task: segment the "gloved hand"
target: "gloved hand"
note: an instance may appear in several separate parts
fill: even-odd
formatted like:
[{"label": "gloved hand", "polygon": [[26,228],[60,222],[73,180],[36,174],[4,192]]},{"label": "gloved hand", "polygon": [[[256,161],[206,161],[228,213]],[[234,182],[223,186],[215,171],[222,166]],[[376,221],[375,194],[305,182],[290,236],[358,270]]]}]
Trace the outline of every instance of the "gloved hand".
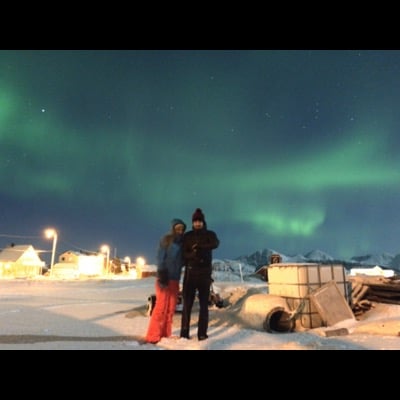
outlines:
[{"label": "gloved hand", "polygon": [[168,286],[169,280],[169,276],[168,271],[167,269],[163,269],[158,271],[157,270],[158,282],[158,283],[161,288],[165,288]]},{"label": "gloved hand", "polygon": [[192,251],[196,252],[198,248],[198,243],[194,243],[192,246]]}]

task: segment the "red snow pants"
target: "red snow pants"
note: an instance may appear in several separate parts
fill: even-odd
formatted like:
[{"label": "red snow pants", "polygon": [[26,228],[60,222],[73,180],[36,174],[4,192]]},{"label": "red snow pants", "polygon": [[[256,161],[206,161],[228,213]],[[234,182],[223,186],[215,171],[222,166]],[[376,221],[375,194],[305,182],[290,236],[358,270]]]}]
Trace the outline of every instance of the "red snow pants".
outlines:
[{"label": "red snow pants", "polygon": [[162,337],[170,337],[172,332],[172,325],[178,299],[179,289],[179,281],[173,280],[169,280],[168,286],[164,288],[160,287],[157,281],[155,285],[156,303],[151,315],[145,339],[147,343],[156,343],[160,341]]}]

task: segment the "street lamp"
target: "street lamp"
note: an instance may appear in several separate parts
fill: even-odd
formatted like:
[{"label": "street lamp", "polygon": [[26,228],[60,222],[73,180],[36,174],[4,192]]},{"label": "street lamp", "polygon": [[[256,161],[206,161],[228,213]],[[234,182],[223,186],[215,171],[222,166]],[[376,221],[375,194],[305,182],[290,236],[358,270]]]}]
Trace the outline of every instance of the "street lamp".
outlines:
[{"label": "street lamp", "polygon": [[136,260],[136,265],[140,267],[142,267],[146,264],[146,260],[142,257],[137,257]]},{"label": "street lamp", "polygon": [[130,271],[131,263],[131,258],[128,256],[127,255],[124,259],[124,261],[126,264],[127,265],[126,270],[128,272]]},{"label": "street lamp", "polygon": [[102,245],[100,250],[101,250],[102,253],[106,253],[106,273],[110,272],[109,271],[109,265],[110,251],[110,247],[107,245]]},{"label": "street lamp", "polygon": [[58,237],[56,230],[50,228],[45,230],[45,234],[47,238],[53,238],[52,254],[51,261],[51,268],[53,267],[54,263],[55,254],[57,241]]}]

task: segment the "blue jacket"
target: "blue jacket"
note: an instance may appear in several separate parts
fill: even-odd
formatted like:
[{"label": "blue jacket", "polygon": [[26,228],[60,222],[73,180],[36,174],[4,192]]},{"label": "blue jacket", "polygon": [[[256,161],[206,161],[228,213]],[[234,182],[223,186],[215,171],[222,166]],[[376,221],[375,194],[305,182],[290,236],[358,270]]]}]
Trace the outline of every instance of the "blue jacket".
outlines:
[{"label": "blue jacket", "polygon": [[182,270],[183,266],[182,243],[182,235],[178,236],[174,235],[174,226],[177,224],[182,224],[186,227],[183,221],[175,218],[172,222],[172,227],[171,232],[163,236],[163,237],[160,241],[157,252],[157,271],[168,269],[168,278],[171,280],[180,280]]}]

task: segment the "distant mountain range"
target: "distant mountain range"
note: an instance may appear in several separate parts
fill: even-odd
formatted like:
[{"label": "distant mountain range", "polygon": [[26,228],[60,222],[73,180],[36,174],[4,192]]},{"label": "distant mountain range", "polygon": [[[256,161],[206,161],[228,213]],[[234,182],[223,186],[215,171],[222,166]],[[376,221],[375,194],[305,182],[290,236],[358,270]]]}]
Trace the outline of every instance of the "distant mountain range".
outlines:
[{"label": "distant mountain range", "polygon": [[387,253],[377,254],[370,254],[362,256],[355,256],[349,259],[338,259],[320,250],[313,250],[304,255],[300,254],[293,256],[288,256],[272,249],[265,249],[254,252],[253,254],[241,256],[235,259],[240,262],[245,264],[252,265],[257,269],[265,265],[270,264],[271,255],[278,254],[281,258],[281,263],[340,263],[344,265],[346,269],[361,267],[373,267],[378,265],[379,267],[400,271],[400,254],[392,255]]}]

